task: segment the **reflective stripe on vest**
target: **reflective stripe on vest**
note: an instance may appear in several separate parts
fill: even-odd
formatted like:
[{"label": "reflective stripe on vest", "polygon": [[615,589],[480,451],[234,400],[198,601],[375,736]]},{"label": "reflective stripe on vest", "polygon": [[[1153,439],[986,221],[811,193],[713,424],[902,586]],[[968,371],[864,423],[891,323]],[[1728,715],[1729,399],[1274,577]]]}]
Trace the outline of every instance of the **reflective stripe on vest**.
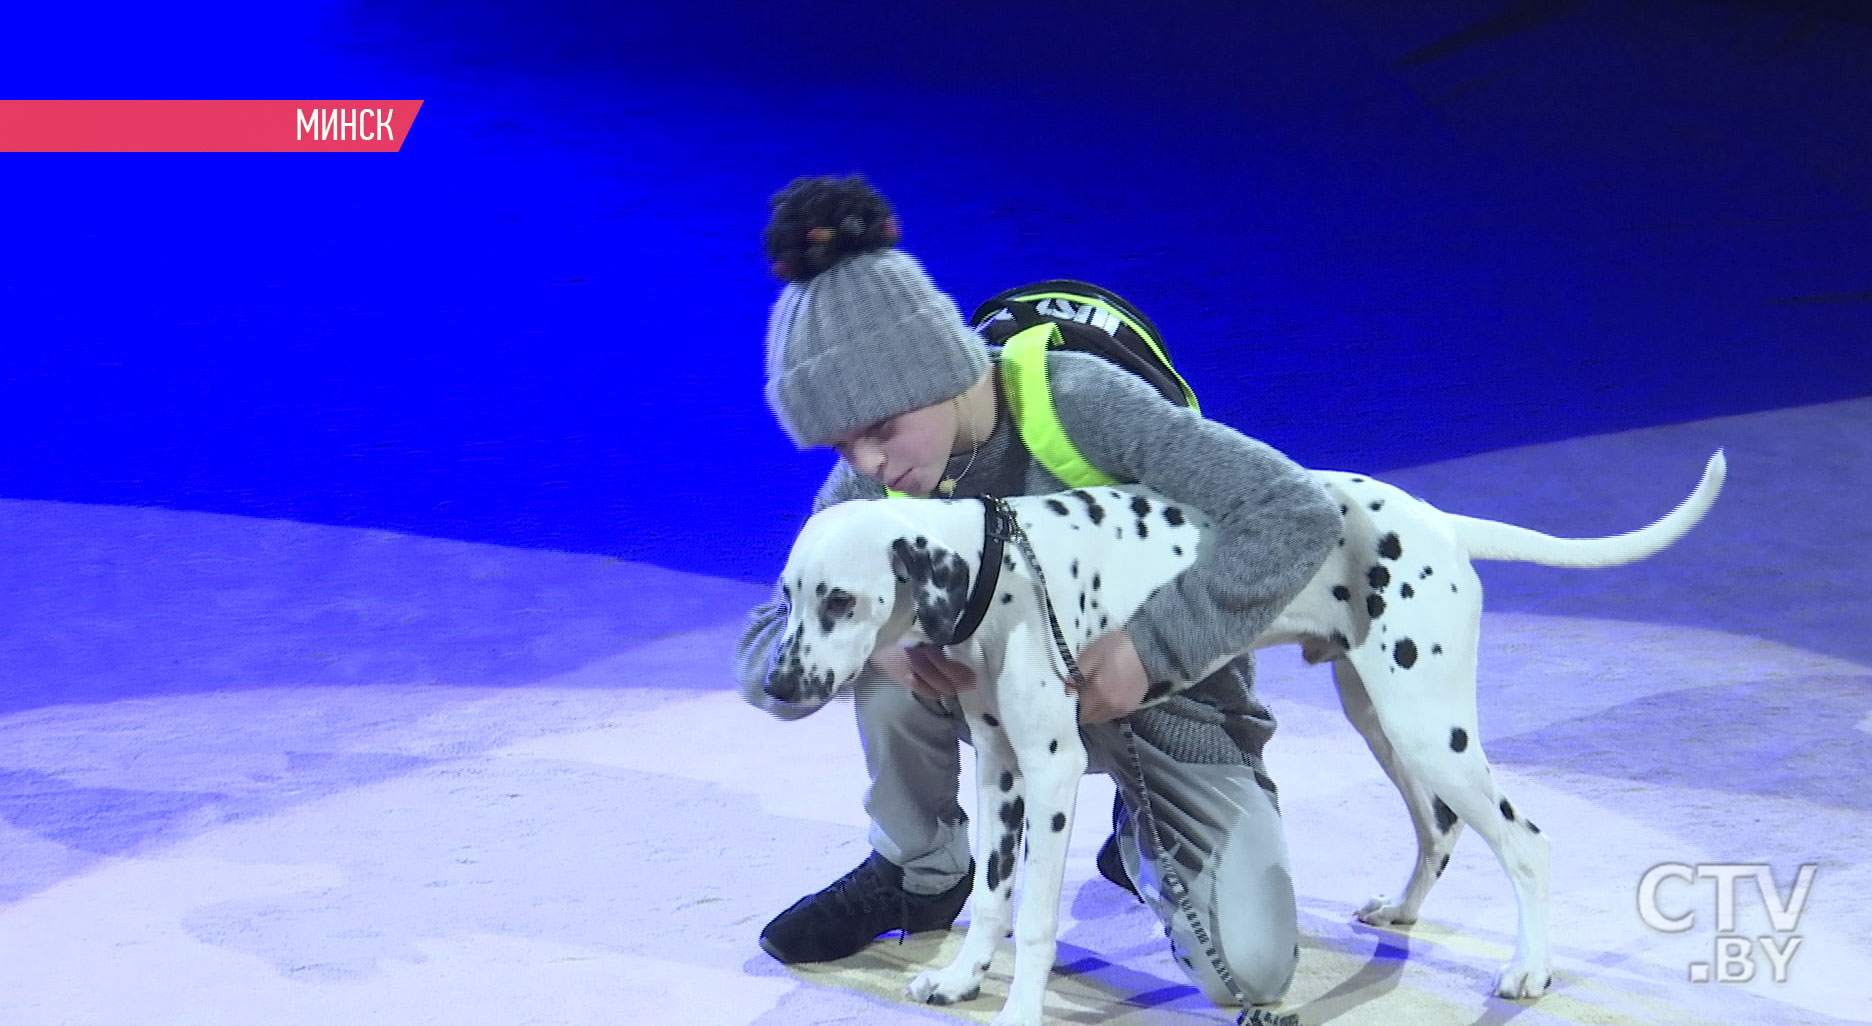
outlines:
[{"label": "reflective stripe on vest", "polygon": [[1041,465],[1070,488],[1110,485],[1118,481],[1087,462],[1068,436],[1060,422],[1052,400],[1047,368],[1048,346],[1059,337],[1059,326],[1047,322],[1019,332],[1005,340],[1000,361],[1001,375],[1017,429],[1028,450]]}]

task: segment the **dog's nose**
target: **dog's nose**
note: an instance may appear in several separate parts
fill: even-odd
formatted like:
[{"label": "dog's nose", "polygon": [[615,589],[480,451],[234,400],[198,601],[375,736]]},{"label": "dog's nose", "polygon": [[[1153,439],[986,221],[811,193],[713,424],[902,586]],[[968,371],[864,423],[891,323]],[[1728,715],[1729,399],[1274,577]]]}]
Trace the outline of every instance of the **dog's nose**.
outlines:
[{"label": "dog's nose", "polygon": [[779,701],[793,701],[798,693],[798,681],[795,676],[783,674],[770,674],[763,689],[768,696]]}]

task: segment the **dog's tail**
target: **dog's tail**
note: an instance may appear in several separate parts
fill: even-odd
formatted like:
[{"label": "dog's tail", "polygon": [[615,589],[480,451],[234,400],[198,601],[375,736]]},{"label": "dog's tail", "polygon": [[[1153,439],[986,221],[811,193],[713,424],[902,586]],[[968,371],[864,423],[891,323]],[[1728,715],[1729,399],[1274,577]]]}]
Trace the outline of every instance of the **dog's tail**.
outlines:
[{"label": "dog's tail", "polygon": [[1703,478],[1691,495],[1670,513],[1649,526],[1617,536],[1586,539],[1560,539],[1536,531],[1492,521],[1450,514],[1459,538],[1473,559],[1530,562],[1559,567],[1588,568],[1616,566],[1649,557],[1674,543],[1698,523],[1714,503],[1726,478],[1726,462],[1720,449],[1709,459]]}]

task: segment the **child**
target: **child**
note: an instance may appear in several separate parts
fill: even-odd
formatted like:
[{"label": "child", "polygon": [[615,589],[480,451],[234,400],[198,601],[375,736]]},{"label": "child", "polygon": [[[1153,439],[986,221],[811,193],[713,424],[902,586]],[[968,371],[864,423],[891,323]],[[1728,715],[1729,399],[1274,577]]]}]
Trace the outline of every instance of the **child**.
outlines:
[{"label": "child", "polygon": [[[777,274],[788,281],[771,313],[767,338],[768,401],[783,428],[799,447],[831,447],[841,455],[813,507],[900,492],[958,497],[1050,493],[1066,486],[1032,458],[1004,400],[993,356],[913,258],[894,247],[898,230],[888,202],[860,179],[799,178],[774,198],[764,242]],[[1267,446],[1166,401],[1133,374],[1087,353],[1053,352],[1046,361],[1057,418],[1081,456],[1111,477],[1139,483],[1206,514],[1212,523],[1196,563],[1154,593],[1127,624],[1114,625],[1082,654],[1081,720],[1091,768],[1111,775],[1127,808],[1143,800],[1116,718],[1137,710],[1150,681],[1188,680],[1188,670],[1247,648],[1321,565],[1343,529],[1337,507],[1305,471]],[[971,684],[966,669],[930,647],[891,646],[875,654],[853,691],[871,785],[866,800],[873,854],[845,877],[785,910],[762,930],[761,946],[781,962],[817,962],[849,957],[885,932],[947,929],[955,919],[973,883],[966,820],[957,802],[964,721],[950,695]],[[1261,758],[1275,721],[1252,693],[1252,659],[1245,654],[1167,701],[1130,717],[1158,828],[1208,935],[1249,1001],[1273,1003],[1285,993],[1297,963],[1297,914],[1274,787]],[[1157,878],[1156,857],[1126,814],[1098,860],[1104,875],[1143,897],[1163,920],[1180,963],[1212,1001],[1235,1002]],[[775,599],[755,610],[737,653],[744,696],[782,719],[805,714],[765,696],[761,686],[788,613],[776,588]]]}]

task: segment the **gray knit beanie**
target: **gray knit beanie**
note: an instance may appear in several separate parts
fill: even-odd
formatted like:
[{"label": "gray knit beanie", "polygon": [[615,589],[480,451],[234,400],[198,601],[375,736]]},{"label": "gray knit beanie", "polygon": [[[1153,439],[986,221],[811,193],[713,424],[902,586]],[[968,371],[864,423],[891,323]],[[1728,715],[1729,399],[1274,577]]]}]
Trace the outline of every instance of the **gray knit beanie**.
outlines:
[{"label": "gray knit beanie", "polygon": [[767,333],[767,399],[782,427],[800,449],[823,446],[844,433],[962,394],[990,367],[984,341],[965,324],[953,300],[935,288],[918,262],[900,249],[890,248],[857,253],[806,280],[788,283],[772,308]]}]

